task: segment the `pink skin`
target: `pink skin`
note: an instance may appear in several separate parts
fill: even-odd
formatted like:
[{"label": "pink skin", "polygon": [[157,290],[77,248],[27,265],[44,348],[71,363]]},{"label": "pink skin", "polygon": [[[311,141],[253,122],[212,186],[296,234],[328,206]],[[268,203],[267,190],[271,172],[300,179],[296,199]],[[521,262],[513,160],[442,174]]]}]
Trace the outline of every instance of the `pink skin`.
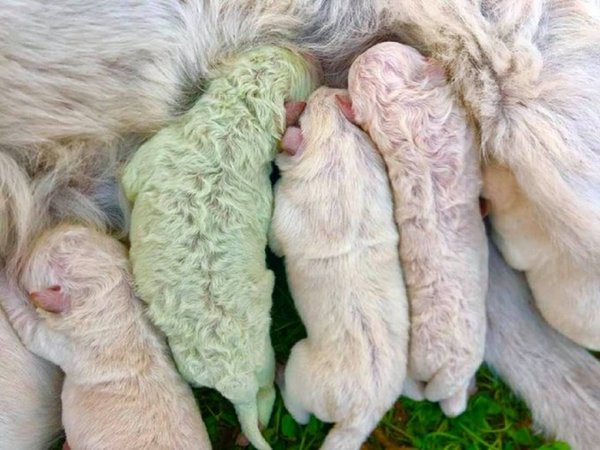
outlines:
[{"label": "pink skin", "polygon": [[285,102],[286,118],[286,126],[289,126],[297,124],[299,118],[306,106],[306,102]]},{"label": "pink skin", "polygon": [[37,292],[33,292],[29,294],[32,304],[39,308],[52,313],[62,313],[68,310],[70,306],[70,300],[62,291],[60,286],[52,286]]},{"label": "pink skin", "polygon": [[62,447],[62,450],[71,450],[70,446],[69,446],[68,442],[65,441]]},{"label": "pink skin", "polygon": [[336,100],[342,112],[347,119],[353,124],[357,125],[355,115],[352,107],[352,103],[349,97],[345,95],[336,95]]},{"label": "pink skin", "polygon": [[283,136],[281,144],[281,149],[292,156],[297,154],[302,142],[302,133],[300,128],[297,125],[299,118],[306,106],[306,102],[286,102],[285,106],[286,112],[286,126],[287,128]]}]

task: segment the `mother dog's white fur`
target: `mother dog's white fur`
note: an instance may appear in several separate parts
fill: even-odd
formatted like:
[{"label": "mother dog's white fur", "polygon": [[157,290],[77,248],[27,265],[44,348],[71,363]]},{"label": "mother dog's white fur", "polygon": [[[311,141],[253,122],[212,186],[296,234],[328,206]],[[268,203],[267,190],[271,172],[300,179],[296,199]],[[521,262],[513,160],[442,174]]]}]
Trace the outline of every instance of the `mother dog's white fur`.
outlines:
[{"label": "mother dog's white fur", "polygon": [[29,292],[37,310],[17,296],[1,298],[8,316],[24,344],[34,353],[60,366],[66,374],[62,394],[63,409],[62,416],[68,442],[73,449],[80,449],[210,449],[210,443],[191,390],[176,371],[164,339],[150,324],[144,315],[142,304],[134,295],[130,280],[130,270],[124,246],[116,241],[92,230],[76,226],[64,226],[49,231],[37,241],[21,279],[24,290]]},{"label": "mother dog's white fur", "polygon": [[[0,448],[10,450],[46,450],[53,439],[57,437],[62,427],[60,418],[61,414],[60,394],[62,386],[62,373],[57,367],[36,356],[26,349],[20,341],[2,309],[0,310]],[[8,294],[5,292],[0,292],[0,297]]]},{"label": "mother dog's white fur", "polygon": [[392,199],[383,162],[366,134],[346,120],[336,104],[335,95],[344,92],[322,87],[313,94],[300,120],[303,140],[295,156],[281,155],[276,159],[282,175],[275,189],[275,204],[270,243],[275,252],[284,256],[289,285],[298,311],[306,327],[308,336],[293,347],[285,372],[282,393],[287,408],[298,422],[306,423],[311,413],[324,422],[336,422],[321,448],[326,450],[358,449],[400,394],[405,376],[408,338],[407,300],[397,251],[398,233],[393,221]]},{"label": "mother dog's white fur", "polygon": [[464,113],[451,93],[442,69],[435,61],[427,60],[414,49],[398,43],[389,42],[376,45],[365,52],[353,62],[349,76],[349,93],[352,104],[344,103],[348,116],[368,132],[380,151],[387,166],[395,203],[395,218],[400,234],[400,257],[404,270],[411,310],[411,331],[409,373],[413,379],[426,382],[425,397],[432,401],[439,401],[445,413],[452,416],[462,413],[466,407],[467,393],[470,381],[483,359],[485,339],[485,296],[487,289],[487,242],[478,199],[482,183],[478,155]]},{"label": "mother dog's white fur", "polygon": [[573,450],[596,450],[600,441],[600,428],[597,421],[600,416],[600,361],[583,349],[552,329],[540,316],[533,305],[533,300],[524,276],[508,267],[497,250],[490,242],[489,280],[490,286],[487,299],[488,328],[486,342],[485,360],[516,393],[524,400],[531,410],[536,429],[548,437],[566,441]]},{"label": "mother dog's white fur", "polygon": [[595,350],[600,350],[600,271],[597,266],[574,258],[570,253],[557,248],[544,228],[530,215],[533,205],[523,194],[511,172],[505,167],[489,164],[484,171],[485,184],[484,195],[489,205],[490,219],[494,227],[494,240],[511,266],[525,272],[537,306],[544,318],[556,329],[582,346]]}]

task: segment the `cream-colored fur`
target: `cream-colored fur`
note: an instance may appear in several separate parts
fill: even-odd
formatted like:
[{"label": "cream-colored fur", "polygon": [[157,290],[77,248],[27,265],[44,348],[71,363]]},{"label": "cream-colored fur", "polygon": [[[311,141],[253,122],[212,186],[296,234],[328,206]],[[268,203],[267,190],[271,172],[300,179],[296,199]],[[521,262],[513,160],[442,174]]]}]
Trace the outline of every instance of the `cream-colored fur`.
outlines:
[{"label": "cream-colored fur", "polygon": [[412,378],[425,383],[425,397],[432,401],[439,401],[445,413],[452,417],[465,411],[470,380],[483,360],[485,340],[485,296],[487,289],[487,242],[478,202],[481,184],[478,154],[463,111],[454,98],[445,78],[443,70],[435,61],[427,60],[412,48],[398,43],[389,42],[376,45],[357,58],[350,69],[349,88],[352,110],[347,113],[369,133],[382,155],[387,167],[395,202],[395,218],[400,234],[400,257],[404,270],[411,310],[411,332],[409,372]]},{"label": "cream-colored fur", "polygon": [[[141,302],[134,296],[130,281],[130,270],[125,248],[118,242],[89,229],[77,226],[63,226],[47,232],[37,241],[21,279],[23,288],[39,306],[37,310],[20,297],[2,298],[8,316],[24,344],[34,353],[60,366],[66,374],[62,394],[63,409],[62,418],[69,445],[76,450],[153,449],[210,449],[210,443],[191,390],[176,371],[163,338],[147,321]],[[46,304],[40,298],[52,299],[51,312]]]},{"label": "cream-colored fur", "polygon": [[294,157],[283,153],[276,159],[282,175],[275,189],[275,206],[269,243],[276,253],[284,256],[289,285],[299,313],[307,329],[308,337],[294,345],[286,368],[282,391],[286,407],[298,422],[306,423],[311,413],[324,422],[336,422],[321,448],[329,450],[357,450],[400,394],[405,376],[408,335],[407,301],[397,249],[398,233],[393,221],[392,199],[383,162],[366,134],[345,119],[335,102],[335,95],[344,92],[321,87],[312,96],[300,121],[303,140]]},{"label": "cream-colored fur", "polygon": [[[60,394],[62,386],[62,373],[58,368],[28,351],[20,341],[2,309],[0,307],[0,449],[11,450],[46,450],[53,438],[57,437],[62,427],[60,418],[61,414]],[[8,294],[5,292],[0,292],[0,297]]]},{"label": "cream-colored fur", "polygon": [[532,213],[534,206],[524,195],[511,171],[500,165],[489,164],[484,171],[484,195],[489,205],[490,218],[494,228],[493,238],[509,264],[516,269],[524,271],[538,308],[545,319],[556,329],[582,346],[595,350],[600,350],[600,271],[597,266],[574,258],[569,252],[562,251],[557,247],[541,224],[537,222]]}]

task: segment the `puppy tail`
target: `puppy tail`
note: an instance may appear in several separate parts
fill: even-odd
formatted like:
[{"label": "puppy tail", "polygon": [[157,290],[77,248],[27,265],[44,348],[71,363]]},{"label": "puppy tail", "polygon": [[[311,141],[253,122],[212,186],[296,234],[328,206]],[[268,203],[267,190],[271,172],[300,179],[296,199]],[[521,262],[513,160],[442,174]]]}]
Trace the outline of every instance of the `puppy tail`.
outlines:
[{"label": "puppy tail", "polygon": [[256,397],[254,399],[248,402],[240,403],[235,405],[235,409],[243,432],[253,446],[258,450],[271,450],[271,448],[262,435],[258,426],[259,421],[258,408]]},{"label": "puppy tail", "polygon": [[536,427],[545,435],[568,442],[574,450],[589,450],[597,448],[600,438],[600,428],[597,421],[600,416],[600,362],[589,353],[554,330],[541,318],[532,305],[533,300],[524,277],[508,267],[490,242],[490,261],[489,265],[490,285],[487,301],[488,315],[488,328],[485,361],[526,403],[531,410]]},{"label": "puppy tail", "polygon": [[373,413],[359,419],[352,419],[336,423],[329,432],[320,450],[358,450],[367,439],[376,426],[384,412],[380,414]]}]

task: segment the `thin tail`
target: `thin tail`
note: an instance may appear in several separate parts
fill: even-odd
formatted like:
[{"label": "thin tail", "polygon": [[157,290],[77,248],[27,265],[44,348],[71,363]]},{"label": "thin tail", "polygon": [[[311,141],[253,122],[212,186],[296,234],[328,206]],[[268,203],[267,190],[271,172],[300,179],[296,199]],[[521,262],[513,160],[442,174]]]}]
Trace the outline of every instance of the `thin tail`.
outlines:
[{"label": "thin tail", "polygon": [[236,413],[241,426],[242,431],[254,447],[259,450],[271,450],[270,446],[264,438],[261,433],[258,426],[258,408],[256,399],[248,402],[237,404],[235,406]]},{"label": "thin tail", "polygon": [[546,435],[568,442],[574,450],[594,450],[600,442],[600,428],[597,421],[600,416],[600,362],[589,353],[554,330],[541,318],[532,305],[533,300],[524,277],[508,267],[490,242],[490,286],[487,300],[488,316],[488,329],[485,360],[512,389],[524,400],[531,410],[536,427]]}]

